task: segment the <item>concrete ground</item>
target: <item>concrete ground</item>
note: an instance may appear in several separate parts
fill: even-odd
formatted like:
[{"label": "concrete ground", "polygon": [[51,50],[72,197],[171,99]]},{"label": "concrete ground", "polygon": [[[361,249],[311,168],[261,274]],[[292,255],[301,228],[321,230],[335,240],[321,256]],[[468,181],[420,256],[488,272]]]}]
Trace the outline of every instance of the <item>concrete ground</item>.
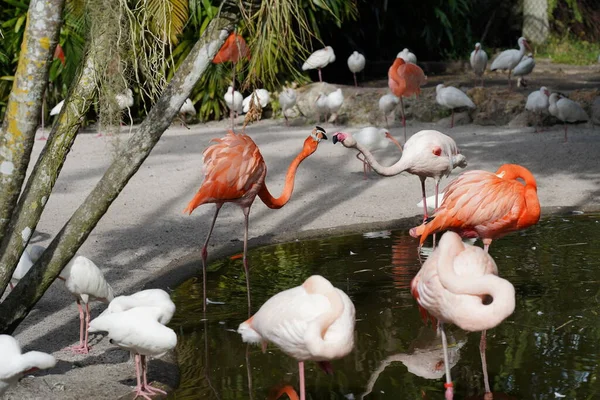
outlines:
[{"label": "concrete ground", "polygon": [[[130,294],[143,288],[145,284],[169,286],[188,276],[198,264],[199,249],[205,237],[214,209],[212,205],[201,206],[190,216],[181,213],[202,183],[202,152],[211,139],[224,134],[228,123],[222,122],[192,126],[190,130],[173,126],[167,130],[144,164],[115,201],[79,252],[95,261],[117,294]],[[280,210],[269,210],[258,198],[250,214],[251,245],[336,231],[332,228],[367,231],[374,226],[407,226],[401,219],[417,216],[422,211],[415,206],[420,199],[420,180],[409,174],[386,178],[371,174],[363,180],[362,165],[351,151],[338,144],[332,146],[331,135],[337,131],[356,131],[361,128],[325,125],[329,138],[299,167],[292,200]],[[542,134],[533,134],[533,128],[515,129],[466,125],[442,131],[454,138],[469,164],[467,168],[494,171],[503,163],[516,163],[528,167],[537,179],[539,198],[545,212],[568,212],[572,210],[596,210],[600,208],[600,128],[589,125],[570,126],[568,143],[564,143],[562,126],[551,127]],[[135,384],[134,370],[127,353],[96,337],[89,355],[74,355],[62,349],[77,343],[79,324],[76,303],[60,281],[56,281],[14,334],[25,349],[52,353],[59,361],[55,368],[24,379],[6,394],[7,399],[114,399],[129,394]],[[127,133],[114,137],[95,138],[95,133],[78,135],[31,242],[47,245],[102,176],[112,159],[116,138],[126,139]],[[281,120],[267,120],[254,125],[246,131],[258,145],[268,165],[267,184],[274,196],[281,192],[287,167],[310,132],[311,126],[285,127]],[[220,213],[209,250],[212,256],[241,251],[243,235],[243,216],[238,206],[226,205]],[[178,377],[167,360],[150,361],[150,379],[175,385]],[[390,165],[401,155],[394,146],[376,156]],[[409,135],[423,129],[440,129],[436,125],[408,122]],[[396,120],[391,133],[403,142],[402,129]],[[105,308],[105,304],[93,303],[93,317]],[[45,142],[36,141],[33,158],[38,156]],[[433,182],[429,181],[427,191],[433,195]],[[441,188],[450,180],[444,179]]]}]

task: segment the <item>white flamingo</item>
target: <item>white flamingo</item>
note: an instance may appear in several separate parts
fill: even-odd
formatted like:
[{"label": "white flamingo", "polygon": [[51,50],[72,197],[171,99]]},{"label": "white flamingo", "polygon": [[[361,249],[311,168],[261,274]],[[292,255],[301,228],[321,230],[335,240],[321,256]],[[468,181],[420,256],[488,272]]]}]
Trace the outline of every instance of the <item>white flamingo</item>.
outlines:
[{"label": "white flamingo", "polygon": [[532,72],[535,66],[535,60],[530,52],[528,55],[524,56],[517,66],[513,69],[513,75],[518,77],[517,82],[517,87],[521,86],[526,87],[527,83],[524,77]]},{"label": "white flamingo", "polygon": [[527,41],[524,37],[519,37],[518,42],[519,50],[513,49],[506,50],[500,53],[492,63],[491,68],[492,71],[499,70],[508,70],[508,80],[509,88],[511,88],[511,81],[510,79],[512,71],[519,63],[523,57],[525,52],[525,48],[531,50],[531,49]]},{"label": "white flamingo", "polygon": [[167,292],[161,289],[147,289],[135,293],[131,295],[123,295],[115,297],[109,304],[107,309],[99,316],[126,311],[133,308],[140,307],[155,307],[162,311],[161,312],[158,317],[158,322],[164,325],[168,324],[174,314],[176,307],[174,303]]},{"label": "white flamingo", "polygon": [[355,308],[349,297],[341,290],[336,288],[326,279],[318,275],[312,275],[300,286],[280,292],[269,299],[251,318],[240,324],[238,330],[244,342],[261,344],[264,352],[269,341],[274,344],[286,354],[298,360],[299,366],[301,400],[305,400],[304,361],[316,361],[321,363],[340,358],[350,353],[354,345]]},{"label": "white flamingo", "polygon": [[462,91],[454,87],[450,86],[446,86],[442,84],[438,84],[436,87],[436,102],[442,106],[448,108],[452,110],[451,123],[450,129],[452,128],[454,123],[454,109],[463,107],[472,108],[476,108],[476,107],[472,100]]},{"label": "white flamingo", "polygon": [[[264,108],[269,104],[270,100],[270,93],[265,89],[260,88],[255,90],[254,92],[258,98],[258,101],[261,107]],[[252,94],[243,99],[242,105],[243,113],[247,113],[249,111]]]},{"label": "white flamingo", "polygon": [[0,398],[12,386],[14,386],[23,375],[30,373],[36,370],[46,369],[54,367],[56,363],[56,359],[51,355],[42,352],[32,351],[22,354],[18,341],[11,336],[7,335],[0,335],[0,353],[2,356],[2,362],[0,362]]},{"label": "white flamingo", "polygon": [[[101,271],[92,261],[85,257],[76,255],[65,267],[59,275],[59,279],[63,280],[68,291],[75,296],[79,311],[80,321],[80,344],[72,347],[71,350],[76,353],[86,354],[89,352],[88,339],[88,329],[90,318],[89,302],[93,300],[97,300],[107,303],[113,300],[114,296],[113,290],[104,277]],[[82,301],[85,305],[85,309],[81,306]]]},{"label": "white flamingo", "polygon": [[163,312],[159,307],[135,307],[125,311],[106,314],[101,315],[90,322],[90,332],[108,332],[111,343],[116,345],[135,354],[136,374],[137,384],[135,394],[150,400],[152,396],[158,393],[167,394],[162,390],[153,387],[147,383],[147,362],[146,357],[158,357],[175,348],[177,341],[177,336],[173,330],[158,322]]},{"label": "white flamingo", "polygon": [[481,48],[481,44],[479,42],[475,44],[475,50],[472,51],[470,57],[470,63],[473,70],[476,76],[480,77],[481,81],[481,86],[483,86],[483,75],[485,71],[487,64],[488,60],[488,56],[486,52]]},{"label": "white flamingo", "polygon": [[338,89],[332,92],[327,95],[327,105],[328,109],[331,114],[329,121],[332,122],[336,121],[338,117],[338,113],[344,101],[344,97],[341,88]]},{"label": "white flamingo", "polygon": [[354,79],[355,87],[357,87],[357,81],[356,74],[360,72],[364,69],[366,61],[364,55],[356,51],[354,51],[350,56],[347,61],[348,67],[353,74]]},{"label": "white flamingo", "polygon": [[[541,87],[540,89],[529,94],[526,102],[525,109],[537,115],[539,119],[539,125],[541,125],[542,114],[547,113],[549,105],[549,99],[550,93],[546,87]],[[535,128],[535,132],[538,132],[538,126],[536,123]]]},{"label": "white flamingo", "polygon": [[327,46],[324,48],[316,51],[312,53],[302,66],[302,70],[305,71],[311,69],[318,69],[319,81],[322,82],[321,69],[325,67],[329,64],[334,62],[336,58],[333,50],[331,46]]},{"label": "white flamingo", "polygon": [[397,54],[396,58],[402,58],[405,62],[415,64],[417,63],[417,59],[415,54],[409,51],[409,49],[405,48],[402,51]]},{"label": "white flamingo", "polygon": [[561,96],[557,93],[551,93],[549,100],[549,113],[563,122],[564,126],[564,141],[568,142],[567,131],[567,122],[583,122],[588,121],[589,118],[587,114],[579,104],[567,98]]},{"label": "white flamingo", "polygon": [[393,94],[389,93],[382,96],[379,100],[379,107],[380,111],[384,114],[385,119],[387,128],[389,129],[388,116],[395,109],[399,103],[400,99]]},{"label": "white flamingo", "polygon": [[282,111],[284,117],[286,122],[286,126],[289,126],[289,122],[286,113],[287,109],[292,109],[296,104],[297,100],[297,96],[296,91],[292,88],[284,88],[279,95],[279,101]]}]

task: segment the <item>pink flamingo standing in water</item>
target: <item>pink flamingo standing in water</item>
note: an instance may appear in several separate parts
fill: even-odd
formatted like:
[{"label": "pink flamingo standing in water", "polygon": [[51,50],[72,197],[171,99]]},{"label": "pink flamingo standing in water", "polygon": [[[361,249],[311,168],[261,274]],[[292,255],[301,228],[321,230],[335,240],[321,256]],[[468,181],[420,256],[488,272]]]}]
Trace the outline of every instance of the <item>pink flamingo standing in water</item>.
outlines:
[{"label": "pink flamingo standing in water", "polygon": [[305,400],[304,361],[317,361],[325,371],[331,371],[328,361],[344,357],[351,351],[354,345],[355,308],[349,297],[342,290],[335,288],[324,276],[312,275],[300,286],[283,291],[270,298],[251,318],[240,324],[238,331],[242,336],[244,342],[261,344],[264,353],[269,342],[274,343],[286,354],[298,360],[300,380],[300,399]]},{"label": "pink flamingo standing in water", "polygon": [[[441,238],[438,246],[423,265],[411,283],[411,292],[417,301],[425,321],[427,321],[427,314],[438,320],[441,333],[446,373],[446,399],[451,400],[453,396],[453,384],[451,379],[446,338],[444,327],[444,323],[452,323],[467,331],[484,331],[496,326],[513,313],[515,306],[515,293],[513,285],[508,281],[497,276],[498,272],[497,266],[491,256],[481,248],[463,243],[459,235],[453,232],[447,232]],[[486,393],[490,393],[487,372],[484,363],[484,377]],[[485,348],[480,348],[482,362],[485,363]]]}]

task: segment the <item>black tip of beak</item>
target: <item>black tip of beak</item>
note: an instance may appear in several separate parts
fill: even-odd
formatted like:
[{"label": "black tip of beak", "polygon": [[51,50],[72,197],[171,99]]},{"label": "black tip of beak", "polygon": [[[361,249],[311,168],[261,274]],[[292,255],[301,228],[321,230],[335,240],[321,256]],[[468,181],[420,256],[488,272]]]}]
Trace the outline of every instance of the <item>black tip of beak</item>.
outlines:
[{"label": "black tip of beak", "polygon": [[334,145],[338,142],[337,134],[332,136],[332,141]]}]

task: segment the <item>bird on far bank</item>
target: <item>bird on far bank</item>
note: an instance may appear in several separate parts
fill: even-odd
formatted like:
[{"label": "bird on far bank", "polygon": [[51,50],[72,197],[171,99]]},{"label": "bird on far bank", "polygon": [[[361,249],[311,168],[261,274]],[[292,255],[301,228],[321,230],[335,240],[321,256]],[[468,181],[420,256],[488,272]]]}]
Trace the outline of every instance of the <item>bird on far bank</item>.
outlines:
[{"label": "bird on far bank", "polygon": [[388,71],[388,85],[392,93],[400,99],[402,115],[402,122],[404,130],[404,140],[407,141],[406,130],[406,121],[402,97],[408,97],[414,94],[418,96],[420,93],[420,86],[426,83],[427,79],[422,69],[413,63],[407,63],[403,58],[397,57]]},{"label": "bird on far bank", "polygon": [[519,63],[523,57],[525,53],[526,48],[531,51],[531,47],[527,41],[524,37],[519,37],[518,42],[519,50],[513,49],[506,50],[502,52],[496,57],[492,63],[491,68],[492,71],[499,70],[508,70],[508,78],[509,90],[512,86],[511,81],[511,75],[512,71]]},{"label": "bird on far bank", "polygon": [[202,261],[203,285],[203,310],[206,311],[206,265],[208,253],[208,244],[220,209],[226,203],[233,203],[241,207],[244,215],[244,230],[243,263],[246,276],[248,303],[249,310],[251,309],[249,275],[247,259],[248,227],[250,209],[257,195],[270,209],[278,209],[284,206],[290,200],[294,186],[294,181],[297,169],[301,162],[316,151],[320,141],[327,139],[325,130],[316,126],[305,140],[301,151],[291,163],[286,174],[284,187],[280,197],[274,198],[266,186],[265,179],[267,172],[267,166],[258,147],[250,137],[242,133],[236,134],[230,131],[225,137],[212,139],[213,143],[203,152],[204,178],[201,187],[183,212],[190,214],[199,206],[209,203],[215,203],[216,209],[201,253]]},{"label": "bird on far bank", "polygon": [[527,83],[525,80],[525,76],[530,74],[533,70],[535,66],[535,60],[530,52],[528,55],[525,55],[513,71],[513,76],[518,76],[517,83],[517,87],[521,86],[526,87]]},{"label": "bird on far bank", "polygon": [[232,91],[235,91],[236,72],[237,62],[245,58],[249,61],[251,57],[249,48],[244,38],[240,35],[232,31],[211,62],[214,64],[218,64],[228,62],[232,62]]},{"label": "bird on far bank", "polygon": [[475,44],[475,50],[472,51],[470,57],[470,63],[474,73],[481,79],[481,86],[483,86],[483,75],[485,72],[488,60],[488,56],[486,52],[481,48],[481,44],[479,42]]},{"label": "bird on far bank", "polygon": [[297,97],[296,91],[292,88],[284,88],[281,92],[278,97],[279,103],[282,110],[282,113],[285,119],[286,126],[289,126],[289,121],[286,112],[289,109],[291,109],[296,105]]},{"label": "bird on far bank", "polygon": [[327,106],[328,110],[331,114],[330,119],[329,117],[329,122],[332,123],[336,121],[338,117],[338,113],[342,106],[344,101],[344,97],[341,88],[339,88],[332,92],[327,95]]},{"label": "bird on far bank", "polygon": [[451,109],[452,113],[451,118],[451,124],[450,128],[454,127],[454,108],[460,108],[465,107],[473,109],[476,107],[472,100],[462,91],[452,86],[446,86],[443,84],[438,84],[436,87],[436,102],[442,106],[446,108]]},{"label": "bird on far bank", "polygon": [[193,118],[196,114],[196,110],[194,106],[194,104],[190,98],[187,98],[184,103],[181,107],[178,114],[180,120],[183,126],[184,126],[188,129],[191,129],[187,126],[186,117],[188,115],[192,115]]},{"label": "bird on far bank", "polygon": [[537,118],[536,119],[538,123],[535,124],[535,132],[538,133],[538,125],[540,126],[540,130],[543,130],[542,122],[543,114],[548,112],[549,103],[549,99],[550,93],[546,87],[541,87],[540,89],[529,94],[526,102],[525,109],[535,114]]},{"label": "bird on far bank", "polygon": [[326,371],[331,371],[330,360],[339,359],[350,353],[354,345],[355,307],[346,293],[335,287],[324,277],[314,274],[301,285],[278,293],[265,302],[254,315],[239,326],[238,332],[242,337],[243,342],[261,344],[264,353],[269,342],[275,344],[287,355],[297,360],[299,365],[300,399],[305,400],[304,361],[316,361]]},{"label": "bird on far bank", "polygon": [[341,142],[345,148],[354,148],[361,152],[367,161],[378,174],[385,176],[393,176],[405,172],[418,176],[421,181],[422,197],[424,204],[424,221],[428,218],[427,199],[425,187],[425,180],[432,177],[435,181],[435,197],[437,201],[439,190],[439,183],[443,176],[449,176],[453,169],[457,167],[463,168],[467,167],[467,160],[460,152],[454,140],[450,137],[438,131],[432,130],[423,130],[416,133],[404,144],[401,158],[394,165],[386,167],[379,164],[370,151],[357,141],[351,134],[340,132],[333,135],[333,143]]},{"label": "bird on far bank", "polygon": [[396,55],[397,58],[401,58],[407,63],[417,64],[417,58],[415,54],[409,51],[409,49],[405,48],[400,52]]},{"label": "bird on far bank", "polygon": [[224,99],[227,105],[230,110],[230,116],[231,120],[232,130],[234,129],[234,120],[238,115],[238,114],[242,112],[243,104],[243,97],[241,93],[234,90],[233,86],[229,86],[227,91],[224,96]]},{"label": "bird on far bank", "polygon": [[0,364],[0,398],[12,386],[14,386],[25,374],[29,374],[37,370],[52,368],[56,365],[56,359],[51,355],[37,351],[32,351],[22,354],[21,347],[16,339],[9,335],[0,334],[0,353],[2,356],[2,361]]},{"label": "bird on far bank", "polygon": [[329,109],[327,101],[327,95],[320,91],[315,101],[315,109],[317,113],[318,122],[321,122],[321,115],[325,115],[325,121],[327,121],[327,118],[329,113]]},{"label": "bird on far bank", "polygon": [[[378,151],[387,149],[387,148],[394,143],[388,138],[389,132],[385,129],[370,126],[362,129],[353,135],[354,139],[371,152],[374,153]],[[364,179],[367,179],[367,171],[371,171],[371,167],[365,159],[360,157],[362,153],[358,151],[355,157],[363,163]]]},{"label": "bird on far bank", "polygon": [[379,100],[379,110],[383,113],[387,128],[389,129],[388,116],[391,112],[395,110],[401,99],[393,94],[389,93],[382,96]]},{"label": "bird on far bank", "polygon": [[364,69],[366,61],[364,55],[356,51],[355,50],[350,56],[347,61],[348,67],[353,74],[354,81],[355,87],[358,87],[356,74],[360,72]]},{"label": "bird on far bank", "polygon": [[549,98],[549,113],[564,123],[564,142],[568,142],[567,131],[567,122],[573,123],[580,122],[585,122],[589,120],[589,117],[582,107],[577,103],[557,93],[552,93]]},{"label": "bird on far bank", "polygon": [[[258,98],[258,101],[261,107],[262,108],[266,108],[270,101],[270,92],[265,89],[260,88],[254,90],[254,92]],[[252,94],[243,99],[242,105],[242,109],[243,113],[247,113],[250,108],[250,101]]]},{"label": "bird on far bank", "polygon": [[[466,331],[482,331],[482,339],[480,347],[486,394],[491,392],[488,383],[485,352],[485,331],[495,327],[514,312],[515,304],[515,291],[513,285],[506,280],[498,277],[498,269],[492,257],[481,248],[463,243],[459,235],[450,231],[442,236],[437,247],[423,265],[411,283],[411,293],[418,303],[424,322],[432,317],[438,320],[444,355],[444,363],[446,375],[445,396],[446,400],[453,400],[453,384],[450,373],[450,363],[444,324],[451,323]],[[484,302],[484,298],[491,298],[491,302]]]},{"label": "bird on far bank", "polygon": [[321,69],[332,63],[336,60],[335,54],[331,46],[327,46],[324,48],[316,51],[311,54],[302,66],[302,70],[305,71],[311,69],[318,69],[319,81],[323,82],[322,78]]},{"label": "bird on far bank", "polygon": [[[90,315],[89,304],[91,300],[96,300],[109,304],[114,298],[114,294],[113,290],[98,267],[89,259],[83,256],[76,255],[65,267],[61,272],[58,278],[64,281],[65,286],[70,293],[75,297],[79,311],[80,323],[80,344],[70,348],[74,353],[85,354],[89,353],[88,338],[88,329],[90,321]],[[81,304],[85,304],[85,309]]]}]

